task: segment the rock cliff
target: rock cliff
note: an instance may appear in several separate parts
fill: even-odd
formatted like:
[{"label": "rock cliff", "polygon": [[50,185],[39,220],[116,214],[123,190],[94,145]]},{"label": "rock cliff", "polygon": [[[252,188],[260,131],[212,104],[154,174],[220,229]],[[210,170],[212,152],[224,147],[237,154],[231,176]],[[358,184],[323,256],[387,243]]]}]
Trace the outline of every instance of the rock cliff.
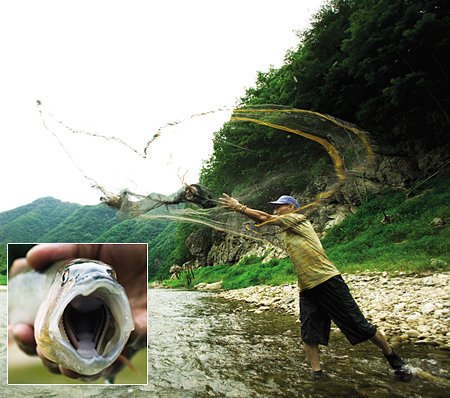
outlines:
[{"label": "rock cliff", "polygon": [[[370,192],[376,194],[387,188],[402,190],[409,190],[419,181],[423,180],[437,172],[450,163],[450,155],[448,149],[441,147],[424,154],[417,149],[417,155],[387,156],[378,156],[376,165],[359,178],[352,179],[342,185],[326,204],[313,213],[310,218],[317,233],[322,239],[331,227],[338,224],[356,211],[364,198]],[[235,264],[244,257],[252,255],[267,256],[266,261],[272,258],[282,258],[288,256],[285,252],[269,244],[263,244],[247,238],[224,232],[213,230],[211,239],[203,239],[197,234],[192,234],[185,243],[194,257],[194,268],[224,264]],[[316,175],[303,193],[293,192],[274,192],[274,197],[284,194],[288,194],[297,198],[300,203],[311,203],[319,193],[329,189],[327,175]]]}]

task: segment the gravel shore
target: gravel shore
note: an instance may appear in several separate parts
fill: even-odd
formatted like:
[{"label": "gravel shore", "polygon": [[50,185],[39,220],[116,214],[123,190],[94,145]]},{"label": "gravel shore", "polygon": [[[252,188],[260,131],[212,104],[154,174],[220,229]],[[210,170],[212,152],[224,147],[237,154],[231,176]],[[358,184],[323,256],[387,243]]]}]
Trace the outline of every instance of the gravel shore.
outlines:
[{"label": "gravel shore", "polygon": [[[436,273],[432,275],[405,275],[400,272],[392,274],[377,272],[365,272],[356,274],[343,274],[343,278],[347,283],[354,297],[367,319],[377,327],[389,339],[391,344],[399,344],[408,343],[421,344],[444,350],[450,350],[450,273]],[[247,311],[258,313],[278,309],[297,317],[299,313],[298,287],[294,284],[277,286],[256,286],[238,290],[222,291],[217,296],[233,300],[239,300],[250,304],[255,307]],[[340,330],[334,327],[336,334]]]}]

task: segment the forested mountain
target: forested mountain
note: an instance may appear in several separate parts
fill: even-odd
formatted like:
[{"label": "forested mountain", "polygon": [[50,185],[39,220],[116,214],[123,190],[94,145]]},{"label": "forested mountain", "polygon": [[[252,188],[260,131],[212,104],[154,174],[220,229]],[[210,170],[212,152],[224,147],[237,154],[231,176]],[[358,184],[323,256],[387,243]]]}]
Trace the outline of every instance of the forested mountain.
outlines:
[{"label": "forested mountain", "polygon": [[[119,223],[116,217],[116,213],[103,204],[88,206],[65,202],[49,197],[36,200],[29,204],[0,214],[0,259],[1,263],[0,274],[6,274],[6,243],[121,243],[125,242],[136,243],[149,243],[149,248],[157,245],[158,249],[162,247],[164,253],[169,254],[174,249],[173,241],[164,237],[162,243],[152,244],[169,225],[173,224],[172,230],[176,227],[175,223],[156,219],[143,222],[137,219],[126,220]],[[149,263],[149,272],[151,276],[155,275],[159,267],[165,262],[161,260],[161,254],[156,250],[153,256],[159,260],[155,262],[156,270],[153,263]]]},{"label": "forested mountain", "polygon": [[14,243],[39,242],[44,235],[54,229],[67,218],[81,208],[81,205],[67,202],[62,202],[51,197],[45,197],[37,200],[29,204],[4,212],[0,213],[0,243],[16,242]]},{"label": "forested mountain", "polygon": [[300,41],[298,49],[287,53],[284,66],[265,72],[259,72],[255,87],[248,89],[243,104],[280,104],[325,113],[356,124],[376,136],[378,144],[392,149],[401,142],[415,140],[430,148],[437,144],[436,140],[445,139],[450,120],[449,79],[450,62],[447,55],[450,48],[450,3],[445,0],[333,0],[313,17],[311,29],[298,33]]},{"label": "forested mountain", "polygon": [[[448,55],[450,48],[450,2],[443,0],[332,0],[313,17],[311,28],[297,33],[299,38],[299,48],[287,52],[284,65],[280,68],[258,73],[255,86],[248,89],[241,101],[242,106],[265,104],[275,104],[327,114],[358,125],[370,133],[380,155],[399,156],[415,161],[421,172],[430,173],[436,170],[424,170],[419,161],[427,156],[438,157],[432,151],[449,144],[450,110],[450,61]],[[301,193],[307,184],[327,161],[328,155],[309,140],[295,140],[289,135],[271,128],[244,122],[229,122],[215,136],[213,155],[203,169],[201,182],[218,193],[236,191],[240,187],[247,187],[280,167],[296,173],[285,178],[285,187],[279,180],[274,190]],[[441,151],[440,156],[445,158],[448,151]]]},{"label": "forested mountain", "polygon": [[[310,29],[297,32],[299,43],[297,49],[287,51],[283,67],[258,72],[254,87],[248,88],[240,106],[275,104],[327,114],[358,125],[369,132],[385,167],[398,172],[402,189],[410,189],[411,185],[424,180],[443,169],[449,163],[450,90],[450,2],[446,0],[330,0],[312,19]],[[251,188],[253,193],[247,204],[259,208],[279,194],[303,194],[307,187],[314,186],[318,193],[323,188],[325,179],[323,172],[330,164],[329,156],[322,148],[310,140],[300,139],[268,127],[244,122],[228,122],[215,134],[213,155],[203,166],[200,183],[215,191],[217,196]],[[149,277],[166,278],[171,264],[181,264],[191,256],[184,243],[187,237],[201,227],[157,221],[128,220],[118,223],[114,212],[103,206],[83,206],[61,202],[51,198],[42,198],[28,205],[0,214],[0,242],[149,242]],[[383,188],[389,188],[390,181],[386,180]],[[351,206],[358,206],[360,202],[351,202]],[[399,163],[406,165],[399,171]],[[408,167],[415,169],[409,174]]]},{"label": "forested mountain", "polygon": [[94,206],[83,206],[69,216],[49,232],[40,237],[39,242],[53,242],[58,243],[62,242],[75,243],[86,243],[95,242],[100,236],[118,223],[115,216],[115,212],[103,205],[99,204]]}]

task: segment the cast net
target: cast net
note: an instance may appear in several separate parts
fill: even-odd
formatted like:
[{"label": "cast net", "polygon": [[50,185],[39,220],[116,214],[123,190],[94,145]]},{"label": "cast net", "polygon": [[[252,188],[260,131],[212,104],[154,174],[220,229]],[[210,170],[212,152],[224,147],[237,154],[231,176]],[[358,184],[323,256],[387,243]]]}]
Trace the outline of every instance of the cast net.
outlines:
[{"label": "cast net", "polygon": [[[273,105],[261,105],[241,107],[233,110],[228,127],[237,131],[240,138],[255,134],[254,125],[260,125],[282,137],[294,135],[298,138],[292,141],[293,146],[306,140],[314,142],[330,160],[327,164],[326,183],[313,199],[307,203],[303,203],[297,211],[310,215],[314,211],[328,201],[345,184],[362,178],[367,169],[375,163],[375,152],[368,133],[349,123],[330,116],[314,112]],[[179,176],[181,188],[173,194],[165,195],[156,193],[146,194],[130,188],[114,189],[107,188],[86,172],[81,167],[77,166],[93,187],[101,192],[101,201],[111,208],[116,209],[119,221],[138,217],[143,220],[166,219],[181,222],[193,222],[219,230],[228,232],[263,242],[269,242],[277,246],[282,246],[279,233],[280,229],[267,223],[255,225],[242,215],[221,209],[216,194],[209,188],[199,184],[186,182],[184,176]],[[145,159],[152,146],[164,133],[165,128],[185,122],[170,123],[156,132],[141,152],[131,146],[122,138],[111,137],[75,130],[58,121],[50,113],[45,114],[65,129],[73,132],[115,141],[138,156]],[[288,175],[294,179],[296,174],[304,176],[308,171],[303,170],[303,174],[291,166],[288,170],[281,168],[277,176],[272,169],[269,177],[263,177],[238,193],[235,197],[243,202],[257,192],[262,192],[272,179],[281,179]],[[215,133],[216,151],[222,145],[234,146],[237,151],[257,151],[249,145],[225,140],[220,134]],[[42,104],[38,102],[38,107],[46,127],[61,142],[58,137],[46,124]],[[274,200],[282,194],[291,194],[284,192],[272,192],[270,200]],[[216,111],[195,115],[191,117],[206,116]],[[173,140],[173,145],[177,146],[177,140]],[[146,191],[153,191],[147,186]],[[64,148],[70,157],[69,150]],[[228,192],[232,197],[234,192]]]}]

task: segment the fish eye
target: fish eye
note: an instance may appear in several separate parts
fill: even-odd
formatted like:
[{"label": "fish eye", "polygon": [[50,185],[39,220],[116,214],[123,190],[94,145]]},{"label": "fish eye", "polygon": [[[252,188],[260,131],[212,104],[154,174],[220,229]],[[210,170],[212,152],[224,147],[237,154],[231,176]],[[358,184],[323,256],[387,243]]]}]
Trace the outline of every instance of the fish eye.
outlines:
[{"label": "fish eye", "polygon": [[69,278],[69,269],[66,269],[63,273],[61,277],[62,283],[63,286],[68,280]]},{"label": "fish eye", "polygon": [[114,279],[117,280],[117,275],[114,269],[110,268],[105,271]]}]

